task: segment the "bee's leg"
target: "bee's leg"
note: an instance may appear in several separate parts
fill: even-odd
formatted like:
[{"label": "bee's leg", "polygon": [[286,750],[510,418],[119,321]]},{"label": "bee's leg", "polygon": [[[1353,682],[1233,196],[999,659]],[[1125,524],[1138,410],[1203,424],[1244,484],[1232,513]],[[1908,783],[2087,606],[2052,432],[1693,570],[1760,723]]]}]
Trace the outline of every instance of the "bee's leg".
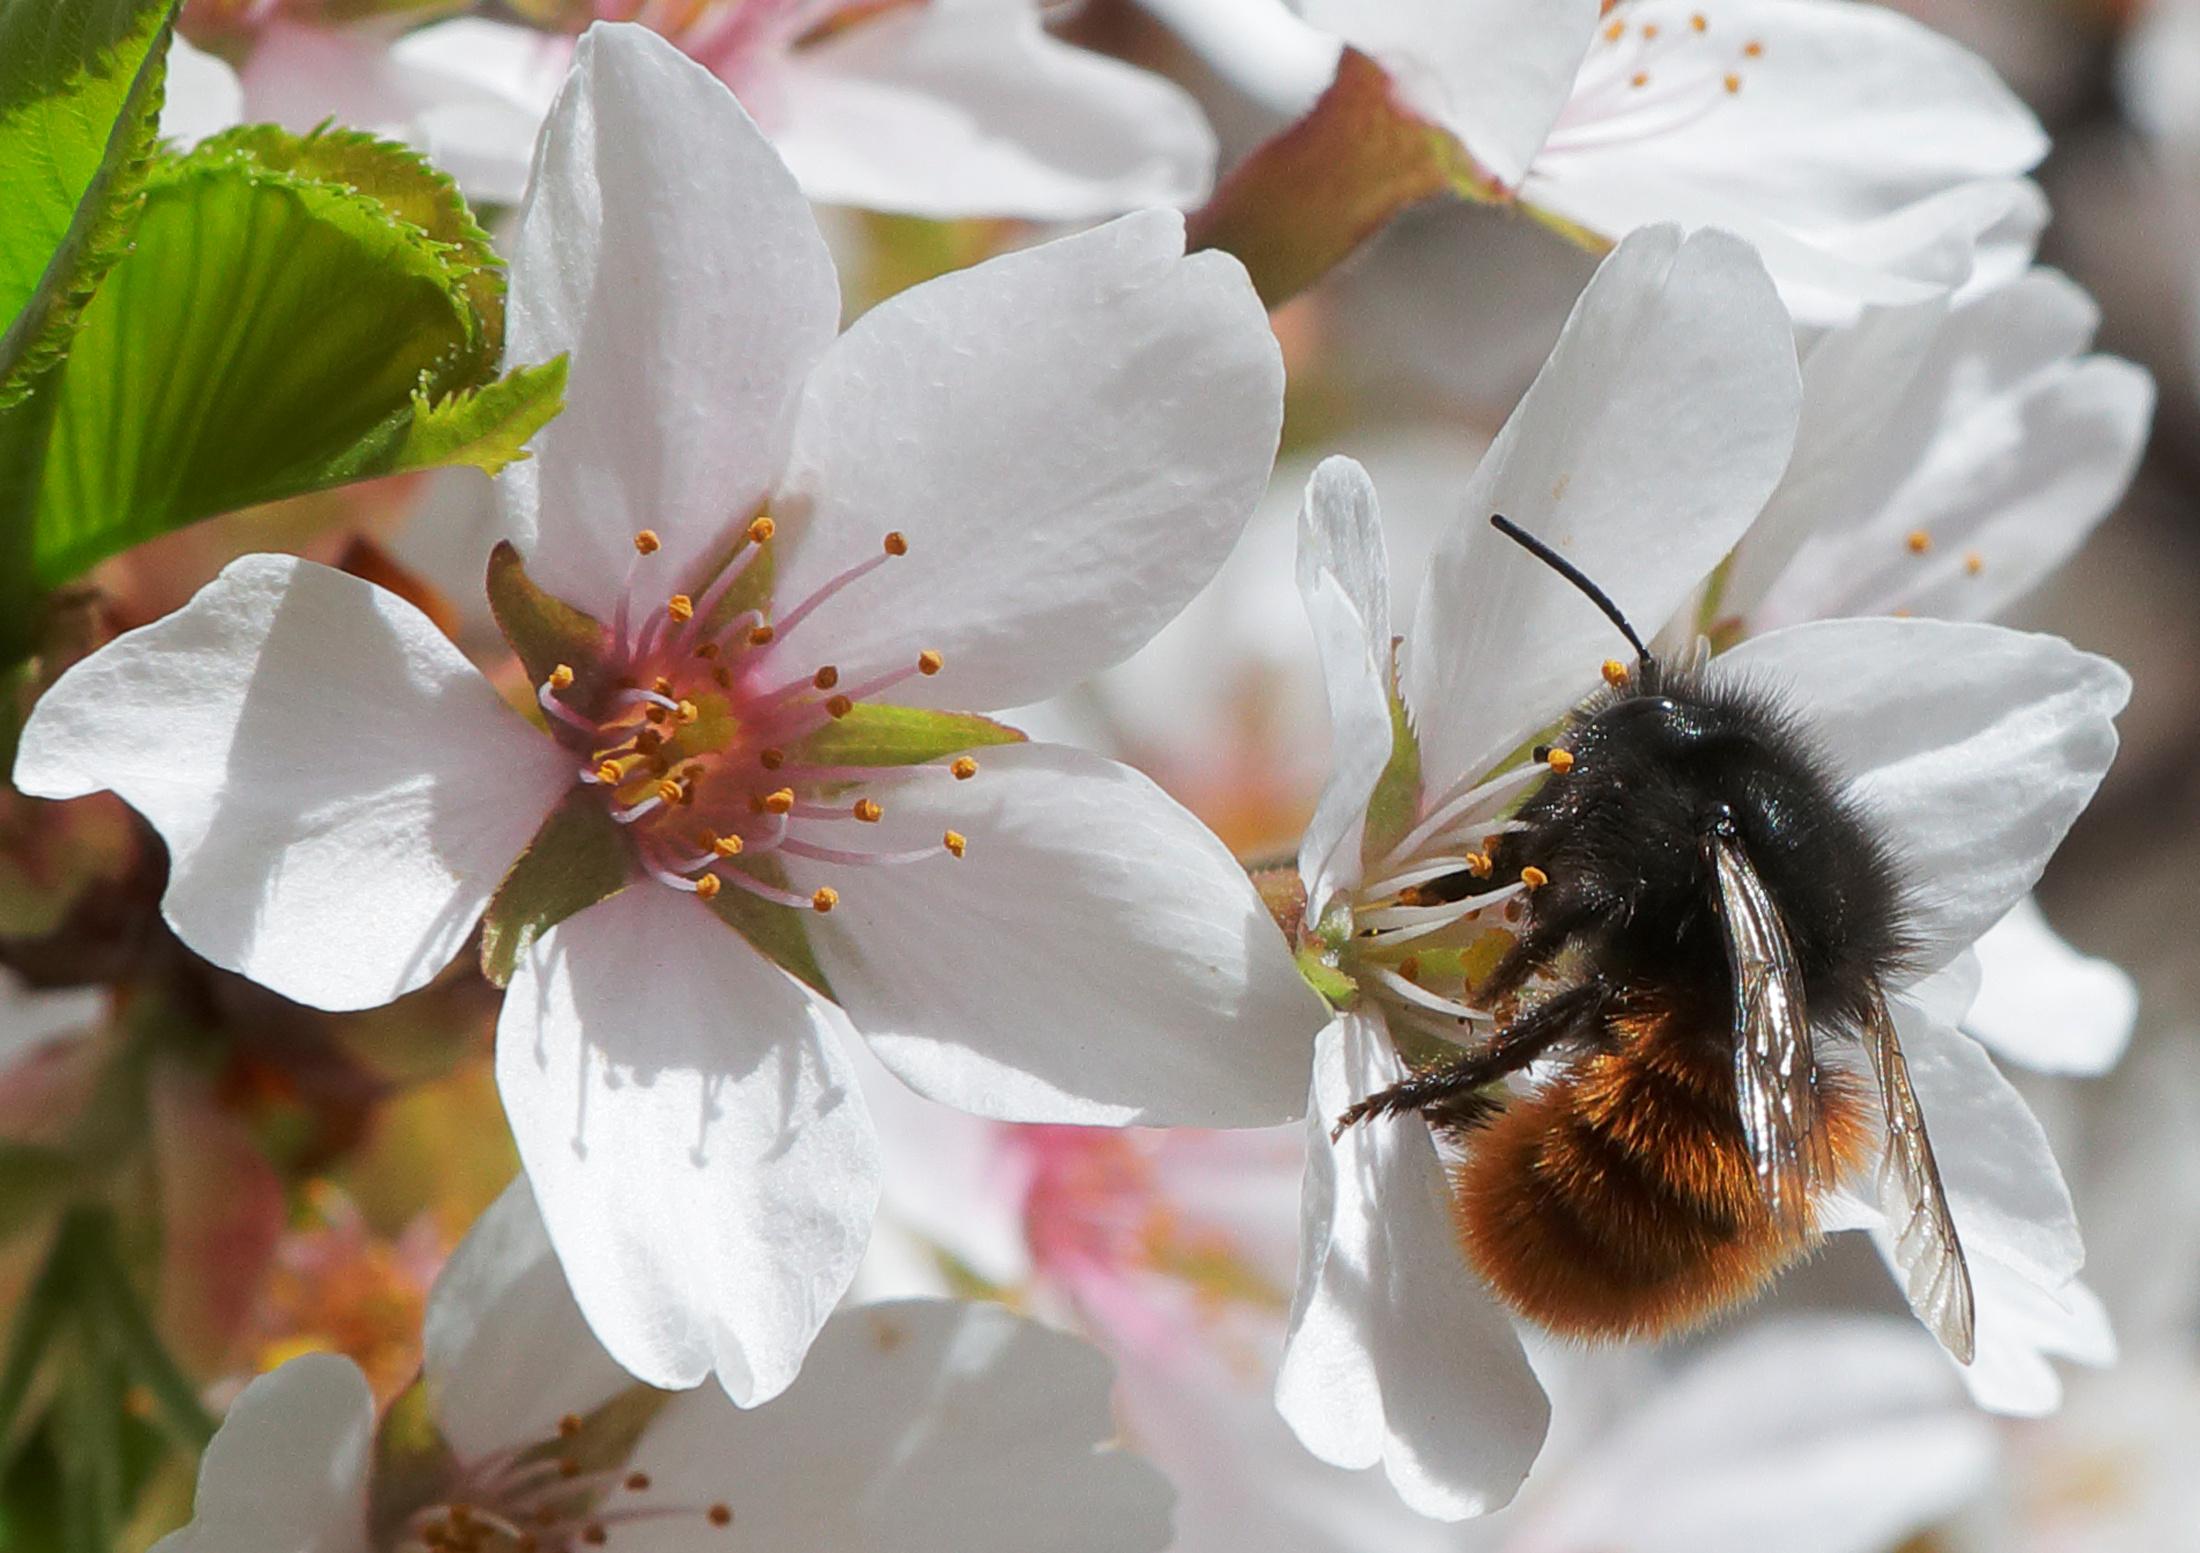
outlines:
[{"label": "bee's leg", "polygon": [[1492,1102],[1481,1092],[1497,1079],[1526,1067],[1563,1040],[1598,1029],[1613,992],[1602,979],[1591,979],[1555,994],[1496,1033],[1486,1043],[1449,1064],[1425,1070],[1359,1101],[1341,1115],[1331,1133],[1334,1142],[1350,1127],[1369,1118],[1413,1112],[1423,1113],[1433,1124],[1464,1128],[1486,1118]]},{"label": "bee's leg", "polygon": [[1491,1005],[1518,991],[1532,975],[1545,968],[1571,944],[1624,922],[1632,911],[1631,902],[1594,877],[1561,875],[1539,889],[1526,928],[1484,981],[1475,988],[1477,998]]}]

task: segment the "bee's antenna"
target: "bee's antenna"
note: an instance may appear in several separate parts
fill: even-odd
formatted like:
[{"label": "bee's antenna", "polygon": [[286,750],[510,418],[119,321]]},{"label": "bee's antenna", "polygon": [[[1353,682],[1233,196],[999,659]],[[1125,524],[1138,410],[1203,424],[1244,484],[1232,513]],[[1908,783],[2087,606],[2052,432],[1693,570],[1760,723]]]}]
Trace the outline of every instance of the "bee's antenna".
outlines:
[{"label": "bee's antenna", "polygon": [[1656,671],[1657,660],[1612,599],[1582,572],[1545,543],[1501,515],[1493,514],[1490,520],[1492,526],[1560,575],[1592,602],[1618,629],[1636,652],[1639,661],[1648,671]]}]

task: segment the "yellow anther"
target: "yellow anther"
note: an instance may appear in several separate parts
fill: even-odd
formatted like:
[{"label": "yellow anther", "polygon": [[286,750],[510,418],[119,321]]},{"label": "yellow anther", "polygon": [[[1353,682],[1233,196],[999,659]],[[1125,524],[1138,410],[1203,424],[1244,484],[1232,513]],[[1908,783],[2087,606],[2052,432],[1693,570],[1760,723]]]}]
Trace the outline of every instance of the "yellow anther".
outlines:
[{"label": "yellow anther", "polygon": [[1616,43],[1624,37],[1626,30],[1626,25],[1623,21],[1614,20],[1608,24],[1604,30],[1604,37],[1609,42]]},{"label": "yellow anther", "polygon": [[881,820],[883,811],[880,805],[872,799],[864,798],[856,801],[852,809],[853,818],[865,823],[876,823]]},{"label": "yellow anther", "polygon": [[652,1486],[652,1479],[648,1473],[639,1471],[630,1472],[624,1481],[624,1487],[631,1492],[644,1492]]},{"label": "yellow anther", "polygon": [[708,660],[715,659],[719,651],[719,644],[713,640],[704,642],[695,649],[695,656],[701,659]]},{"label": "yellow anther", "polygon": [[618,761],[606,760],[595,769],[596,778],[601,783],[608,786],[617,786],[624,774]]},{"label": "yellow anther", "polygon": [[677,803],[682,796],[682,787],[678,781],[668,778],[657,781],[654,787],[655,796],[667,804]]},{"label": "yellow anther", "polygon": [[1690,24],[1693,30],[1700,34],[1708,30],[1708,18],[1702,13],[1693,13],[1690,19]]},{"label": "yellow anther", "polygon": [[1545,763],[1554,774],[1563,774],[1571,770],[1575,763],[1575,758],[1571,752],[1562,748],[1552,748],[1545,757]]},{"label": "yellow anther", "polygon": [[1739,93],[1742,85],[1742,78],[1736,73],[1727,73],[1723,79],[1724,90],[1730,95]]},{"label": "yellow anther", "polygon": [[661,541],[655,531],[646,528],[637,532],[633,537],[633,546],[639,555],[648,556],[657,552],[661,546]]},{"label": "yellow anther", "polygon": [[1649,83],[1650,78],[1647,72],[1638,71],[1630,77],[1630,86],[1638,89],[1646,87]]},{"label": "yellow anther", "polygon": [[684,594],[675,594],[667,602],[667,612],[672,621],[677,624],[684,624],[692,619],[694,612],[694,605],[691,598]]},{"label": "yellow anther", "polygon": [[741,836],[733,834],[715,836],[710,843],[710,849],[719,857],[730,858],[741,854],[744,849],[744,842]]},{"label": "yellow anther", "polygon": [[1629,679],[1629,670],[1625,663],[1617,659],[1607,659],[1602,663],[1600,672],[1605,683],[1613,689],[1625,688]]},{"label": "yellow anther", "polygon": [[1489,878],[1494,866],[1493,861],[1485,852],[1468,852],[1465,858],[1466,866],[1469,873],[1478,878]]},{"label": "yellow anther", "polygon": [[568,1413],[561,1416],[557,1426],[558,1435],[562,1438],[571,1438],[576,1436],[583,1430],[584,1422],[580,1415],[573,1413]]},{"label": "yellow anther", "polygon": [[917,664],[920,673],[927,676],[935,675],[943,668],[944,660],[939,652],[927,649],[919,653]]},{"label": "yellow anther", "polygon": [[691,724],[697,721],[700,715],[699,709],[692,701],[682,700],[678,704],[676,716],[678,721],[683,724]]},{"label": "yellow anther", "polygon": [[1753,59],[1762,57],[1764,50],[1764,46],[1761,41],[1752,40],[1745,44],[1742,52],[1747,57]]},{"label": "yellow anther", "polygon": [[965,855],[968,840],[960,833],[951,829],[943,835],[943,844],[951,855],[959,859]]},{"label": "yellow anther", "polygon": [[733,1519],[733,1513],[730,1507],[722,1503],[717,1503],[710,1506],[706,1513],[706,1517],[713,1526],[721,1528],[730,1524]]},{"label": "yellow anther", "polygon": [[810,900],[814,910],[821,914],[829,912],[838,904],[839,898],[838,892],[829,886],[817,888]]},{"label": "yellow anther", "polygon": [[1930,534],[1922,529],[1910,531],[1905,540],[1906,547],[1912,554],[1923,555],[1932,548],[1932,540]]},{"label": "yellow anther", "polygon": [[1970,575],[1977,575],[1983,570],[1984,562],[1983,557],[1980,553],[1973,551],[1966,554],[1963,563],[1966,573]]},{"label": "yellow anther", "polygon": [[747,530],[748,539],[757,544],[762,544],[773,538],[776,532],[776,524],[769,515],[760,515],[752,521]]},{"label": "yellow anther", "polygon": [[1408,982],[1418,982],[1421,970],[1421,964],[1417,956],[1409,955],[1399,963],[1398,972]]},{"label": "yellow anther", "polygon": [[673,688],[673,682],[668,678],[660,676],[653,681],[652,689],[660,696],[669,696]]},{"label": "yellow anther", "polygon": [[1645,41],[1654,41],[1661,31],[1657,23],[1647,22],[1642,25],[1642,34]]},{"label": "yellow anther", "polygon": [[575,677],[574,670],[568,665],[560,663],[554,667],[548,679],[548,683],[553,690],[562,691],[568,688],[573,684]]},{"label": "yellow anther", "polygon": [[830,665],[826,665],[818,669],[813,677],[813,685],[817,690],[831,690],[837,685],[839,677],[837,667]]},{"label": "yellow anther", "polygon": [[977,775],[978,763],[974,758],[967,756],[957,757],[949,769],[957,780],[967,780]]},{"label": "yellow anther", "polygon": [[890,531],[885,535],[883,543],[885,554],[897,557],[906,555],[908,551],[908,544],[903,534],[898,531]]},{"label": "yellow anther", "polygon": [[706,874],[695,880],[695,892],[700,899],[707,901],[713,899],[719,893],[722,886],[720,879],[716,875]]},{"label": "yellow anther", "polygon": [[1549,883],[1548,873],[1533,865],[1529,865],[1521,870],[1520,881],[1525,888],[1532,891]]},{"label": "yellow anther", "polygon": [[776,633],[771,625],[757,625],[746,634],[749,645],[761,647],[772,642]]},{"label": "yellow anther", "polygon": [[831,697],[824,703],[829,716],[837,720],[844,718],[852,712],[854,704],[850,697],[840,694]]},{"label": "yellow anther", "polygon": [[778,770],[784,765],[786,758],[785,752],[777,747],[767,747],[759,752],[759,763],[765,770]]},{"label": "yellow anther", "polygon": [[793,790],[789,788],[782,788],[766,795],[761,801],[765,810],[776,815],[785,815],[791,812],[796,800]]}]

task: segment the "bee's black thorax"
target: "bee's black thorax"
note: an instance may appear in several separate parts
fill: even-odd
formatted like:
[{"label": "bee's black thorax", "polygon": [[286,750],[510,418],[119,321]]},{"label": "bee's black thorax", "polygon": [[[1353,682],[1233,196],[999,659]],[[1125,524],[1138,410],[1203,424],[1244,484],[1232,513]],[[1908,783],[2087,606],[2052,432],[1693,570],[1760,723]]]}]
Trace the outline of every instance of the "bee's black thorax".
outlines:
[{"label": "bee's black thorax", "polygon": [[1712,826],[1729,822],[1786,922],[1816,1026],[1853,1027],[1871,990],[1904,956],[1902,892],[1894,862],[1868,822],[1844,799],[1828,766],[1773,696],[1752,686],[1667,673],[1660,684],[1602,695],[1576,711],[1562,740],[1572,765],[1553,773],[1515,815],[1526,827],[1499,840],[1488,883],[1460,876],[1441,885],[1453,897],[1516,879],[1531,865],[1549,877],[1529,898],[1521,938],[1484,991],[1503,997],[1568,950],[1630,1000],[1706,1016],[1708,1028],[1723,1031],[1732,990],[1705,837]]}]

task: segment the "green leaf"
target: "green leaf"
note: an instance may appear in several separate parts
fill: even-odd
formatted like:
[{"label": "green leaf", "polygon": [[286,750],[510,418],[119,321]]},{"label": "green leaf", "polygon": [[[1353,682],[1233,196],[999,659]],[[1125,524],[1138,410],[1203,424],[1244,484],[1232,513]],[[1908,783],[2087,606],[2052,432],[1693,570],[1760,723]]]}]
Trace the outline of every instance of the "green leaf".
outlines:
[{"label": "green leaf", "polygon": [[498,986],[507,984],[525,948],[548,929],[627,887],[633,870],[627,843],[596,794],[576,785],[548,817],[527,848],[507,871],[483,917],[480,955],[483,974]]},{"label": "green leaf", "polygon": [[873,703],[859,703],[845,717],[831,722],[793,747],[789,753],[804,763],[872,767],[916,764],[967,750],[1023,741],[1026,736],[1018,730],[979,715]]},{"label": "green leaf", "polygon": [[1449,132],[1410,112],[1397,101],[1387,72],[1367,56],[1347,47],[1331,85],[1308,115],[1253,151],[1225,179],[1210,202],[1187,221],[1191,249],[1221,248],[1244,262],[1262,299],[1273,309],[1319,279],[1410,205],[1444,193],[1486,202],[1504,197]]},{"label": "green leaf", "polygon": [[[824,973],[816,959],[808,935],[809,912],[766,899],[735,886],[728,886],[706,903],[712,911],[750,943],[751,947],[826,997],[833,995]],[[786,889],[787,877],[775,858],[764,856],[732,864],[765,884]]]},{"label": "green leaf", "polygon": [[346,131],[299,137],[259,125],[154,163],[129,256],[115,266],[87,308],[70,356],[39,390],[59,397],[35,492],[35,580],[49,589],[126,547],[209,515],[372,476],[453,461],[500,467],[556,408],[564,373],[556,363],[524,370],[471,397],[492,377],[501,334],[500,272],[450,183],[407,149]]},{"label": "green leaf", "polygon": [[0,316],[10,320],[0,338],[0,407],[22,402],[35,378],[59,359],[102,274],[123,253],[156,137],[172,5],[166,0],[0,0],[0,189],[6,190],[6,216],[0,220]]},{"label": "green leaf", "polygon": [[1421,797],[1421,762],[1418,740],[1408,709],[1397,689],[1394,668],[1388,689],[1392,731],[1392,751],[1370,797],[1363,833],[1362,860],[1370,865],[1386,855],[1411,829],[1417,818]]}]

